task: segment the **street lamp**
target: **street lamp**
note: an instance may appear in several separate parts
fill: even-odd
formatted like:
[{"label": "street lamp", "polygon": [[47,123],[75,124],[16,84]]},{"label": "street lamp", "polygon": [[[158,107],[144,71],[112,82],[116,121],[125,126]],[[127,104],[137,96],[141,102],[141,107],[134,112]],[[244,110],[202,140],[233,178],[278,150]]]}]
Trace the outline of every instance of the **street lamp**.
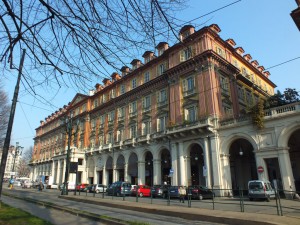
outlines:
[{"label": "street lamp", "polygon": [[16,157],[22,155],[22,151],[24,147],[19,146],[19,142],[16,142],[16,145],[13,156],[14,156],[14,158],[12,170],[11,178],[12,180],[15,173],[15,163]]},{"label": "street lamp", "polygon": [[[71,147],[70,149],[71,143],[71,139],[72,135],[75,135],[78,131],[79,124],[79,120],[76,120],[75,124],[73,120],[73,115],[71,112],[71,115],[65,117],[63,123],[65,126],[65,132],[67,133],[68,137],[68,145],[66,159],[66,165],[65,174],[64,185],[62,190],[61,195],[68,195],[68,184],[70,165],[70,155]],[[77,126],[76,127],[74,134],[73,131],[73,125]],[[76,186],[76,184],[74,185]],[[74,188],[76,189],[76,187]]]}]

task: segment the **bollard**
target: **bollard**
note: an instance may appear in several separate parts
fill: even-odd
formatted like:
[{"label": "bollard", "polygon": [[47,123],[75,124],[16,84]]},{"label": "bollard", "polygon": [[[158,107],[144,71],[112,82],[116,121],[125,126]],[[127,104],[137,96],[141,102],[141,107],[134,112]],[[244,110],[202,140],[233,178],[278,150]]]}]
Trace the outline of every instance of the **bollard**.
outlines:
[{"label": "bollard", "polygon": [[86,190],[86,195],[87,197],[88,190]]},{"label": "bollard", "polygon": [[96,189],[96,185],[94,186],[93,197],[95,197]]},{"label": "bollard", "polygon": [[168,187],[168,194],[167,205],[170,206],[170,187]]},{"label": "bollard", "polygon": [[136,186],[136,202],[138,202],[138,186]]},{"label": "bollard", "polygon": [[102,197],[104,200],[104,187],[102,193]]},{"label": "bollard", "polygon": [[214,191],[213,190],[214,190],[212,185],[212,194],[214,196],[212,196],[213,210],[215,209],[215,199],[214,201],[215,196]]},{"label": "bollard", "polygon": [[151,196],[150,195],[151,199],[151,203],[152,205],[153,198],[152,187],[150,190],[152,191],[150,192]]},{"label": "bollard", "polygon": [[279,206],[280,216],[283,216],[283,213],[281,203],[279,192],[278,193],[278,202]]},{"label": "bollard", "polygon": [[191,198],[192,194],[190,192],[188,195],[188,207],[191,208]]},{"label": "bollard", "polygon": [[123,201],[125,201],[125,188],[123,183]]}]

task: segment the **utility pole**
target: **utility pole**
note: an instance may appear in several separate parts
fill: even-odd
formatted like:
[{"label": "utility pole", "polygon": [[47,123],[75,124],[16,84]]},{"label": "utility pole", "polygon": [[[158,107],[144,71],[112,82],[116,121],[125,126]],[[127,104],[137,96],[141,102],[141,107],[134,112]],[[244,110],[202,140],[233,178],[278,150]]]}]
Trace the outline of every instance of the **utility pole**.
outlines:
[{"label": "utility pole", "polygon": [[4,173],[5,170],[8,153],[9,148],[10,144],[11,135],[13,124],[16,107],[17,101],[18,100],[19,86],[22,74],[23,65],[26,51],[24,48],[23,50],[20,62],[18,76],[17,81],[14,92],[9,120],[7,130],[6,137],[4,143],[3,149],[1,162],[0,169],[0,207],[2,202],[1,198],[3,181]]}]

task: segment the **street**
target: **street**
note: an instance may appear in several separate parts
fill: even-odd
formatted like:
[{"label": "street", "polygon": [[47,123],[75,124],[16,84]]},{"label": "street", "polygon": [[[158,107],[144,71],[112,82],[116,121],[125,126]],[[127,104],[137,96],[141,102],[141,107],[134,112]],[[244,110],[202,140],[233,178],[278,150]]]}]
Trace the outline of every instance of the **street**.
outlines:
[{"label": "street", "polygon": [[[137,212],[131,210],[127,210],[102,206],[98,205],[83,203],[79,203],[75,204],[71,201],[63,199],[58,199],[59,192],[56,190],[47,190],[40,192],[35,189],[26,189],[16,188],[13,190],[9,190],[6,188],[4,188],[4,192],[8,193],[12,193],[15,197],[25,197],[47,202],[52,202],[61,206],[74,209],[88,212],[97,214],[111,218],[115,218],[124,221],[131,221],[142,222],[150,224],[178,225],[181,224],[201,224],[208,225],[219,224],[221,223],[216,223],[201,221],[194,221],[176,217],[165,216],[161,215],[154,215],[149,213]],[[84,218],[78,217],[65,212],[47,208],[36,204],[17,199],[15,199],[10,197],[4,196],[2,198],[3,202],[31,213],[32,214],[42,218],[51,222],[58,225],[63,224],[63,225],[68,224],[106,224],[97,222]]]}]

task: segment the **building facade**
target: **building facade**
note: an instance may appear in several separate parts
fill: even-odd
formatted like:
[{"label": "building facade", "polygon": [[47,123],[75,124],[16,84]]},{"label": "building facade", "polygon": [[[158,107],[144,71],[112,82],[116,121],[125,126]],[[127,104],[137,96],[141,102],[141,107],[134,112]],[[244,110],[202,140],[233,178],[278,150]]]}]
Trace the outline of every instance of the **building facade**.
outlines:
[{"label": "building facade", "polygon": [[[219,36],[220,28],[215,24],[196,31],[193,26],[187,25],[180,30],[179,36],[180,42],[171,47],[163,41],[156,46],[157,56],[152,51],[146,51],[143,55],[144,61],[133,59],[130,68],[125,66],[120,69],[121,73],[113,73],[110,79],[104,79],[102,84],[95,84],[95,90],[88,95],[77,94],[70,103],[46,118],[35,131],[31,179],[40,174],[54,176],[55,183],[60,184],[64,181],[69,136],[71,153],[70,160],[78,163],[77,182],[110,184],[115,181],[122,180],[137,184],[159,185],[166,182],[173,185],[203,185],[217,189],[246,189],[248,181],[254,179],[265,179],[274,180],[282,188],[289,190],[300,190],[300,166],[296,163],[300,158],[299,142],[296,137],[300,135],[300,104],[294,104],[267,111],[262,115],[264,123],[260,130],[248,114],[252,107],[274,94],[275,84],[269,79],[270,73],[240,47],[231,39],[224,40]],[[72,128],[66,133],[66,124],[61,123],[67,116],[72,122]],[[72,172],[69,177],[69,181],[75,181],[76,175]],[[232,194],[231,191],[221,190],[220,195]]]},{"label": "building facade", "polygon": [[[14,146],[10,146],[8,153],[5,170],[4,175],[4,179],[8,179],[11,178],[11,175],[18,176],[17,170],[18,172],[18,166],[20,162],[21,159],[21,155],[20,154],[16,154],[16,147]],[[0,151],[0,161],[2,157],[2,148]]]}]

